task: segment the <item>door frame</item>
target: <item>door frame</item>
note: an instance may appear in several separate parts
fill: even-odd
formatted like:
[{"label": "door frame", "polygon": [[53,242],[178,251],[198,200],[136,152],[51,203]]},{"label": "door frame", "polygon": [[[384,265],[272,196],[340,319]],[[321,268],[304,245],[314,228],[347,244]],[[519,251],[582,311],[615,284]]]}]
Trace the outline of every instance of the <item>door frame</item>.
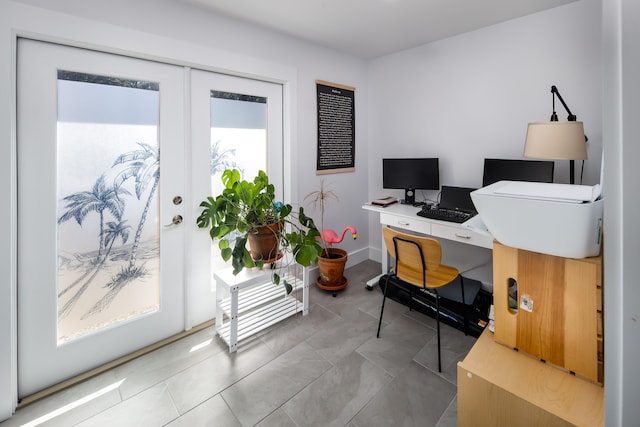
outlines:
[{"label": "door frame", "polygon": [[[24,38],[130,56],[141,59],[148,59],[169,64],[197,68],[281,84],[283,88],[283,171],[286,183],[284,191],[285,199],[293,203],[298,203],[297,170],[294,166],[297,158],[297,146],[291,142],[297,133],[297,68],[257,58],[242,57],[232,52],[184,41],[164,37],[99,22],[17,4],[12,4],[8,17],[0,25],[4,29],[10,29],[11,39],[6,43],[0,44],[0,69],[8,70],[9,79],[0,79],[0,87],[10,96],[5,100],[0,100],[0,109],[9,124],[5,135],[9,137],[9,146],[2,149],[4,168],[8,173],[0,177],[0,197],[10,201],[8,208],[0,212],[0,234],[6,242],[0,249],[0,281],[8,284],[0,289],[0,338],[11,345],[0,350],[0,396],[0,420],[10,418],[18,403],[17,373],[17,163],[16,109],[17,95],[16,90],[17,38]],[[190,155],[190,136],[186,135],[188,142],[186,156]],[[90,35],[85,32],[85,28],[92,28]],[[187,323],[186,328],[194,326]]]}]

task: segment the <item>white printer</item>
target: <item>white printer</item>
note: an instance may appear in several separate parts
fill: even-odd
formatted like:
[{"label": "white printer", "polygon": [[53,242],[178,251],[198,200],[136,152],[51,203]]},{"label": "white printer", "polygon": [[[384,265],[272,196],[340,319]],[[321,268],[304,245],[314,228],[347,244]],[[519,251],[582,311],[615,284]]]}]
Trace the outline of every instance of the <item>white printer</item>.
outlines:
[{"label": "white printer", "polygon": [[471,192],[471,198],[482,220],[491,234],[502,244],[521,249],[568,258],[584,258],[599,255],[602,236],[603,214],[603,202],[599,185],[594,186],[516,181],[500,181]]}]

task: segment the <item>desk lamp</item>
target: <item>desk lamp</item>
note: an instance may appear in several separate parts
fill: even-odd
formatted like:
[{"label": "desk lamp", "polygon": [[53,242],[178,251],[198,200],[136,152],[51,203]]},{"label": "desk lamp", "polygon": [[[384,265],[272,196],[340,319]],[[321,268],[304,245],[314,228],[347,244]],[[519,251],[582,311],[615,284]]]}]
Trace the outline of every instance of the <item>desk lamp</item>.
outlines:
[{"label": "desk lamp", "polygon": [[[575,160],[587,160],[586,141],[587,141],[582,121],[576,121],[576,116],[572,114],[554,84],[551,88],[553,111],[549,122],[536,122],[528,124],[523,157],[553,160],[570,160],[570,183],[575,184]],[[568,122],[559,122],[555,109],[555,97],[556,95],[568,113]]]}]

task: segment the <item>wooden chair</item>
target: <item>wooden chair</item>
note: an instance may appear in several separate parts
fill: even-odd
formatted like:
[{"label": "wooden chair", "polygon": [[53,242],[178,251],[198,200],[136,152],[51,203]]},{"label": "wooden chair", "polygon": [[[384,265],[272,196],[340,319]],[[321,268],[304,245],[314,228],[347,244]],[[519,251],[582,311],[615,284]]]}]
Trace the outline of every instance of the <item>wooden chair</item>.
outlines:
[{"label": "wooden chair", "polygon": [[[384,307],[389,287],[394,285],[398,289],[409,292],[409,307],[412,308],[413,294],[412,288],[416,287],[428,290],[435,299],[436,311],[437,338],[438,356],[438,371],[441,372],[440,329],[440,296],[437,290],[450,284],[460,276],[460,289],[464,310],[465,336],[467,332],[467,322],[463,279],[456,268],[441,264],[442,252],[440,244],[438,240],[431,238],[403,233],[385,226],[382,233],[390,257],[396,260],[394,266],[387,275],[377,334],[379,339]],[[403,282],[407,286],[397,286]],[[389,280],[393,278],[400,280]]]}]

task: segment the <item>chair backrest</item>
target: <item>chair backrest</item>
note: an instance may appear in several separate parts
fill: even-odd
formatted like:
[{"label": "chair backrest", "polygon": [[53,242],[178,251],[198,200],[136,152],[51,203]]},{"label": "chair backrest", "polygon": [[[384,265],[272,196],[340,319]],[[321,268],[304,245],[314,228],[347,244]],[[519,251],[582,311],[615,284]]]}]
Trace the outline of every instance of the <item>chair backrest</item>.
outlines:
[{"label": "chair backrest", "polygon": [[[440,244],[436,239],[404,233],[388,227],[383,227],[383,235],[389,255],[395,260],[395,274],[401,279],[414,285],[430,287],[428,278],[430,271],[435,273],[442,270],[441,260],[442,258],[442,252]],[[432,283],[436,287],[441,286],[441,283]],[[448,281],[453,280],[450,277]]]}]

